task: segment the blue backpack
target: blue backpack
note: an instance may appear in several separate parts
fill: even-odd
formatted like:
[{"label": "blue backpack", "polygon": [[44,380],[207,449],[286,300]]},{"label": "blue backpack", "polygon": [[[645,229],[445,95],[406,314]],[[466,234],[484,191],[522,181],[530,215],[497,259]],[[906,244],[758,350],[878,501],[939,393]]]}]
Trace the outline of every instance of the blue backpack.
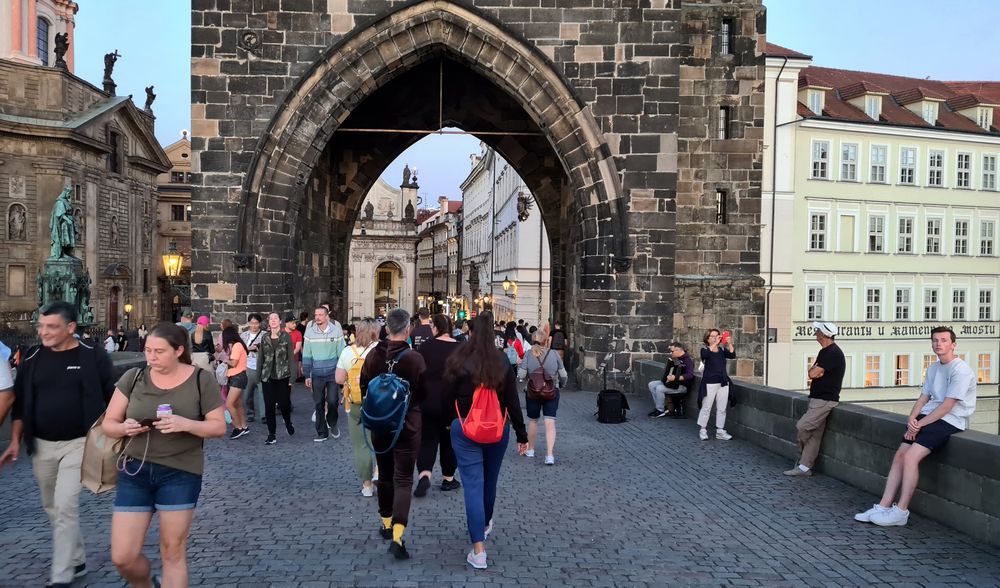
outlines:
[{"label": "blue backpack", "polygon": [[393,435],[392,441],[384,451],[375,451],[369,442],[369,435],[364,436],[370,450],[377,454],[385,453],[393,449],[405,425],[405,419],[411,400],[410,383],[393,372],[394,368],[409,349],[404,349],[391,360],[387,361],[388,371],[373,378],[368,384],[366,393],[362,401],[360,417],[362,426],[373,434],[386,435]]}]

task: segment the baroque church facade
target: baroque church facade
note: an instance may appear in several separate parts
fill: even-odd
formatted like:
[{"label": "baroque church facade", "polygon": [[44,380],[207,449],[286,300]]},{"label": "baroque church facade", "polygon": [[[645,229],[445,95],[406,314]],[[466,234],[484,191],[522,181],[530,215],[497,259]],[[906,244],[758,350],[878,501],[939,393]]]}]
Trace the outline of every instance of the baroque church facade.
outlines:
[{"label": "baroque church facade", "polygon": [[418,189],[417,178],[407,167],[403,174],[403,183],[396,189],[381,179],[377,180],[366,196],[362,211],[352,233],[349,252],[350,290],[348,298],[349,319],[353,321],[364,317],[385,316],[392,308],[400,307],[412,312],[416,310],[413,306],[416,270],[418,237],[415,212],[418,201],[417,193]]}]

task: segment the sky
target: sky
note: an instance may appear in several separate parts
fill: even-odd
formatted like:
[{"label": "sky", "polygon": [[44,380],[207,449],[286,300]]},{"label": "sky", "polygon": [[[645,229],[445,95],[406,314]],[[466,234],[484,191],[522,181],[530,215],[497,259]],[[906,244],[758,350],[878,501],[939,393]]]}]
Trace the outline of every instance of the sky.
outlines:
[{"label": "sky", "polygon": [[1000,19],[1000,2],[994,0],[785,0],[763,0],[767,11],[767,41],[813,56],[813,64],[819,66],[951,81],[1000,80],[1000,35],[996,26]]},{"label": "sky", "polygon": [[469,155],[481,153],[480,140],[473,135],[429,135],[416,143],[401,154],[382,174],[381,178],[395,188],[401,184],[403,168],[407,165],[418,170],[418,195],[422,198],[421,207],[438,209],[437,201],[439,196],[446,196],[451,200],[461,200],[460,184],[467,178],[472,167]]},{"label": "sky", "polygon": [[143,108],[146,99],[145,86],[153,85],[157,97],[152,107],[156,119],[155,124],[156,137],[164,147],[181,138],[181,131],[190,129],[190,0],[77,0],[79,10],[76,16],[75,41],[75,75],[100,88],[102,84],[105,54],[117,50],[122,55],[115,64],[112,76],[117,85],[116,93],[120,96],[131,95],[138,108]]}]

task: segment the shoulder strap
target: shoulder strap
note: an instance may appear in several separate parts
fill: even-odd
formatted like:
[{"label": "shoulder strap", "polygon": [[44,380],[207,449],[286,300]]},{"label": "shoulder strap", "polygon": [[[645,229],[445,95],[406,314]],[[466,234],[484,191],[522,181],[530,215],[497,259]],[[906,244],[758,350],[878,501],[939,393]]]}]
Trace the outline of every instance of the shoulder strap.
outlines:
[{"label": "shoulder strap", "polygon": [[132,394],[133,393],[140,375],[142,375],[146,368],[136,368],[136,372],[130,389],[129,395],[130,399]]}]

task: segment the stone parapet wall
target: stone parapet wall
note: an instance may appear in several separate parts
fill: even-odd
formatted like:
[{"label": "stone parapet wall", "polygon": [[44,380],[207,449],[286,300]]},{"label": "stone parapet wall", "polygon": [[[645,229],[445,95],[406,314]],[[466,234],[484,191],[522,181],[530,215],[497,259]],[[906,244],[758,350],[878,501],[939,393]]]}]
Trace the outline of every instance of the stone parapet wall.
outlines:
[{"label": "stone parapet wall", "polygon": [[[1000,436],[973,431],[966,431],[955,435],[943,449],[924,460],[921,466],[920,482],[911,506],[913,511],[995,546],[1000,546]],[[831,412],[816,471],[880,496],[894,454],[900,445],[907,417],[855,404],[842,403]],[[737,405],[729,409],[726,429],[736,437],[789,458],[789,466],[797,458],[796,423],[808,407],[808,398],[801,393],[736,382],[731,393],[736,395]],[[633,364],[633,391],[638,394],[648,394],[646,383],[662,376],[664,364],[652,361],[638,361]],[[697,393],[689,398],[688,417],[696,418]],[[860,504],[856,507],[862,511],[868,505]],[[848,519],[843,524],[860,524]]]}]

